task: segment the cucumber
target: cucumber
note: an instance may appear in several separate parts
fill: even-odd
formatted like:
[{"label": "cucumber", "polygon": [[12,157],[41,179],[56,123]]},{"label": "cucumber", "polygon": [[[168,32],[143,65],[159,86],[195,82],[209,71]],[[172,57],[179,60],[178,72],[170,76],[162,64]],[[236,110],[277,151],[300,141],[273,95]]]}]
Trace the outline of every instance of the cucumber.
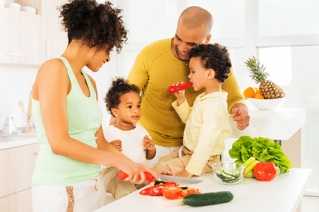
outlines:
[{"label": "cucumber", "polygon": [[236,182],[240,180],[240,174],[235,174],[229,173],[225,171],[220,172],[222,173],[216,173],[217,176],[224,182],[228,183],[232,183]]},{"label": "cucumber", "polygon": [[230,202],[233,198],[233,194],[231,192],[227,191],[223,191],[219,192],[214,192],[198,194],[194,194],[184,197],[183,202],[186,206],[187,205],[195,207],[201,206],[212,205]]}]

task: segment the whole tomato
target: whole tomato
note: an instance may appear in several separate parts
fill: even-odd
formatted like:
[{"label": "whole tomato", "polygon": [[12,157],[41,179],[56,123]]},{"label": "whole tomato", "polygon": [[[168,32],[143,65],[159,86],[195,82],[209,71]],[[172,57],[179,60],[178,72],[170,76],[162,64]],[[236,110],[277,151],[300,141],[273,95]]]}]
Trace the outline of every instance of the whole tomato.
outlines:
[{"label": "whole tomato", "polygon": [[260,162],[254,167],[253,171],[253,175],[257,180],[262,181],[271,181],[276,175],[276,169],[274,164],[270,162]]}]

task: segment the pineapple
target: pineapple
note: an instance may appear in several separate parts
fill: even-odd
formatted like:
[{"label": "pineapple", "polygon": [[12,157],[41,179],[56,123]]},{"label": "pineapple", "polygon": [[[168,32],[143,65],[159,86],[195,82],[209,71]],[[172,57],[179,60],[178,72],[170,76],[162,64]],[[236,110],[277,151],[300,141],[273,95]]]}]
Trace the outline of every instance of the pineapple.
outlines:
[{"label": "pineapple", "polygon": [[279,86],[272,82],[268,80],[267,81],[268,74],[265,70],[265,66],[260,64],[258,60],[254,57],[248,59],[245,63],[249,69],[250,70],[252,79],[256,81],[257,84],[259,84],[259,89],[262,95],[265,99],[270,99],[281,98],[285,96],[285,94],[283,90]]}]

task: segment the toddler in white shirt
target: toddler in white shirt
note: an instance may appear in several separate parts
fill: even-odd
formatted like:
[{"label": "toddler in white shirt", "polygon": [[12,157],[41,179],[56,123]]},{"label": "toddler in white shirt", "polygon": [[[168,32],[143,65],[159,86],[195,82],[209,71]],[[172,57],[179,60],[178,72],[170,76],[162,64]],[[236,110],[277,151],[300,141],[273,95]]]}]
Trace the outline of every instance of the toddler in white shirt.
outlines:
[{"label": "toddler in white shirt", "polygon": [[[120,78],[113,81],[112,86],[106,96],[105,100],[107,108],[112,116],[112,124],[104,127],[104,135],[107,141],[111,143],[116,149],[124,154],[129,158],[135,162],[145,164],[146,160],[150,160],[155,157],[156,151],[155,146],[146,130],[142,126],[137,123],[139,121],[141,113],[140,108],[141,101],[139,88],[134,85],[129,83],[123,79]],[[116,177],[118,170],[112,167],[108,167],[102,171],[106,188],[106,190],[112,194],[115,199],[122,197],[136,190],[136,185],[129,182],[119,180]]]}]

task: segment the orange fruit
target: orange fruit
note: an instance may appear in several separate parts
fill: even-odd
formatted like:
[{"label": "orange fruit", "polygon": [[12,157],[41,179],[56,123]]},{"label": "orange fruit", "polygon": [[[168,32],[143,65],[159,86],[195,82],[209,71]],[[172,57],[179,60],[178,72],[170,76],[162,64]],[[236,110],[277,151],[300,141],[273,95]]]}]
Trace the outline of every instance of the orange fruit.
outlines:
[{"label": "orange fruit", "polygon": [[255,89],[252,87],[247,87],[244,91],[244,96],[247,98],[254,98],[255,94]]},{"label": "orange fruit", "polygon": [[256,89],[255,95],[254,98],[259,99],[264,99],[264,98],[259,89]]}]

